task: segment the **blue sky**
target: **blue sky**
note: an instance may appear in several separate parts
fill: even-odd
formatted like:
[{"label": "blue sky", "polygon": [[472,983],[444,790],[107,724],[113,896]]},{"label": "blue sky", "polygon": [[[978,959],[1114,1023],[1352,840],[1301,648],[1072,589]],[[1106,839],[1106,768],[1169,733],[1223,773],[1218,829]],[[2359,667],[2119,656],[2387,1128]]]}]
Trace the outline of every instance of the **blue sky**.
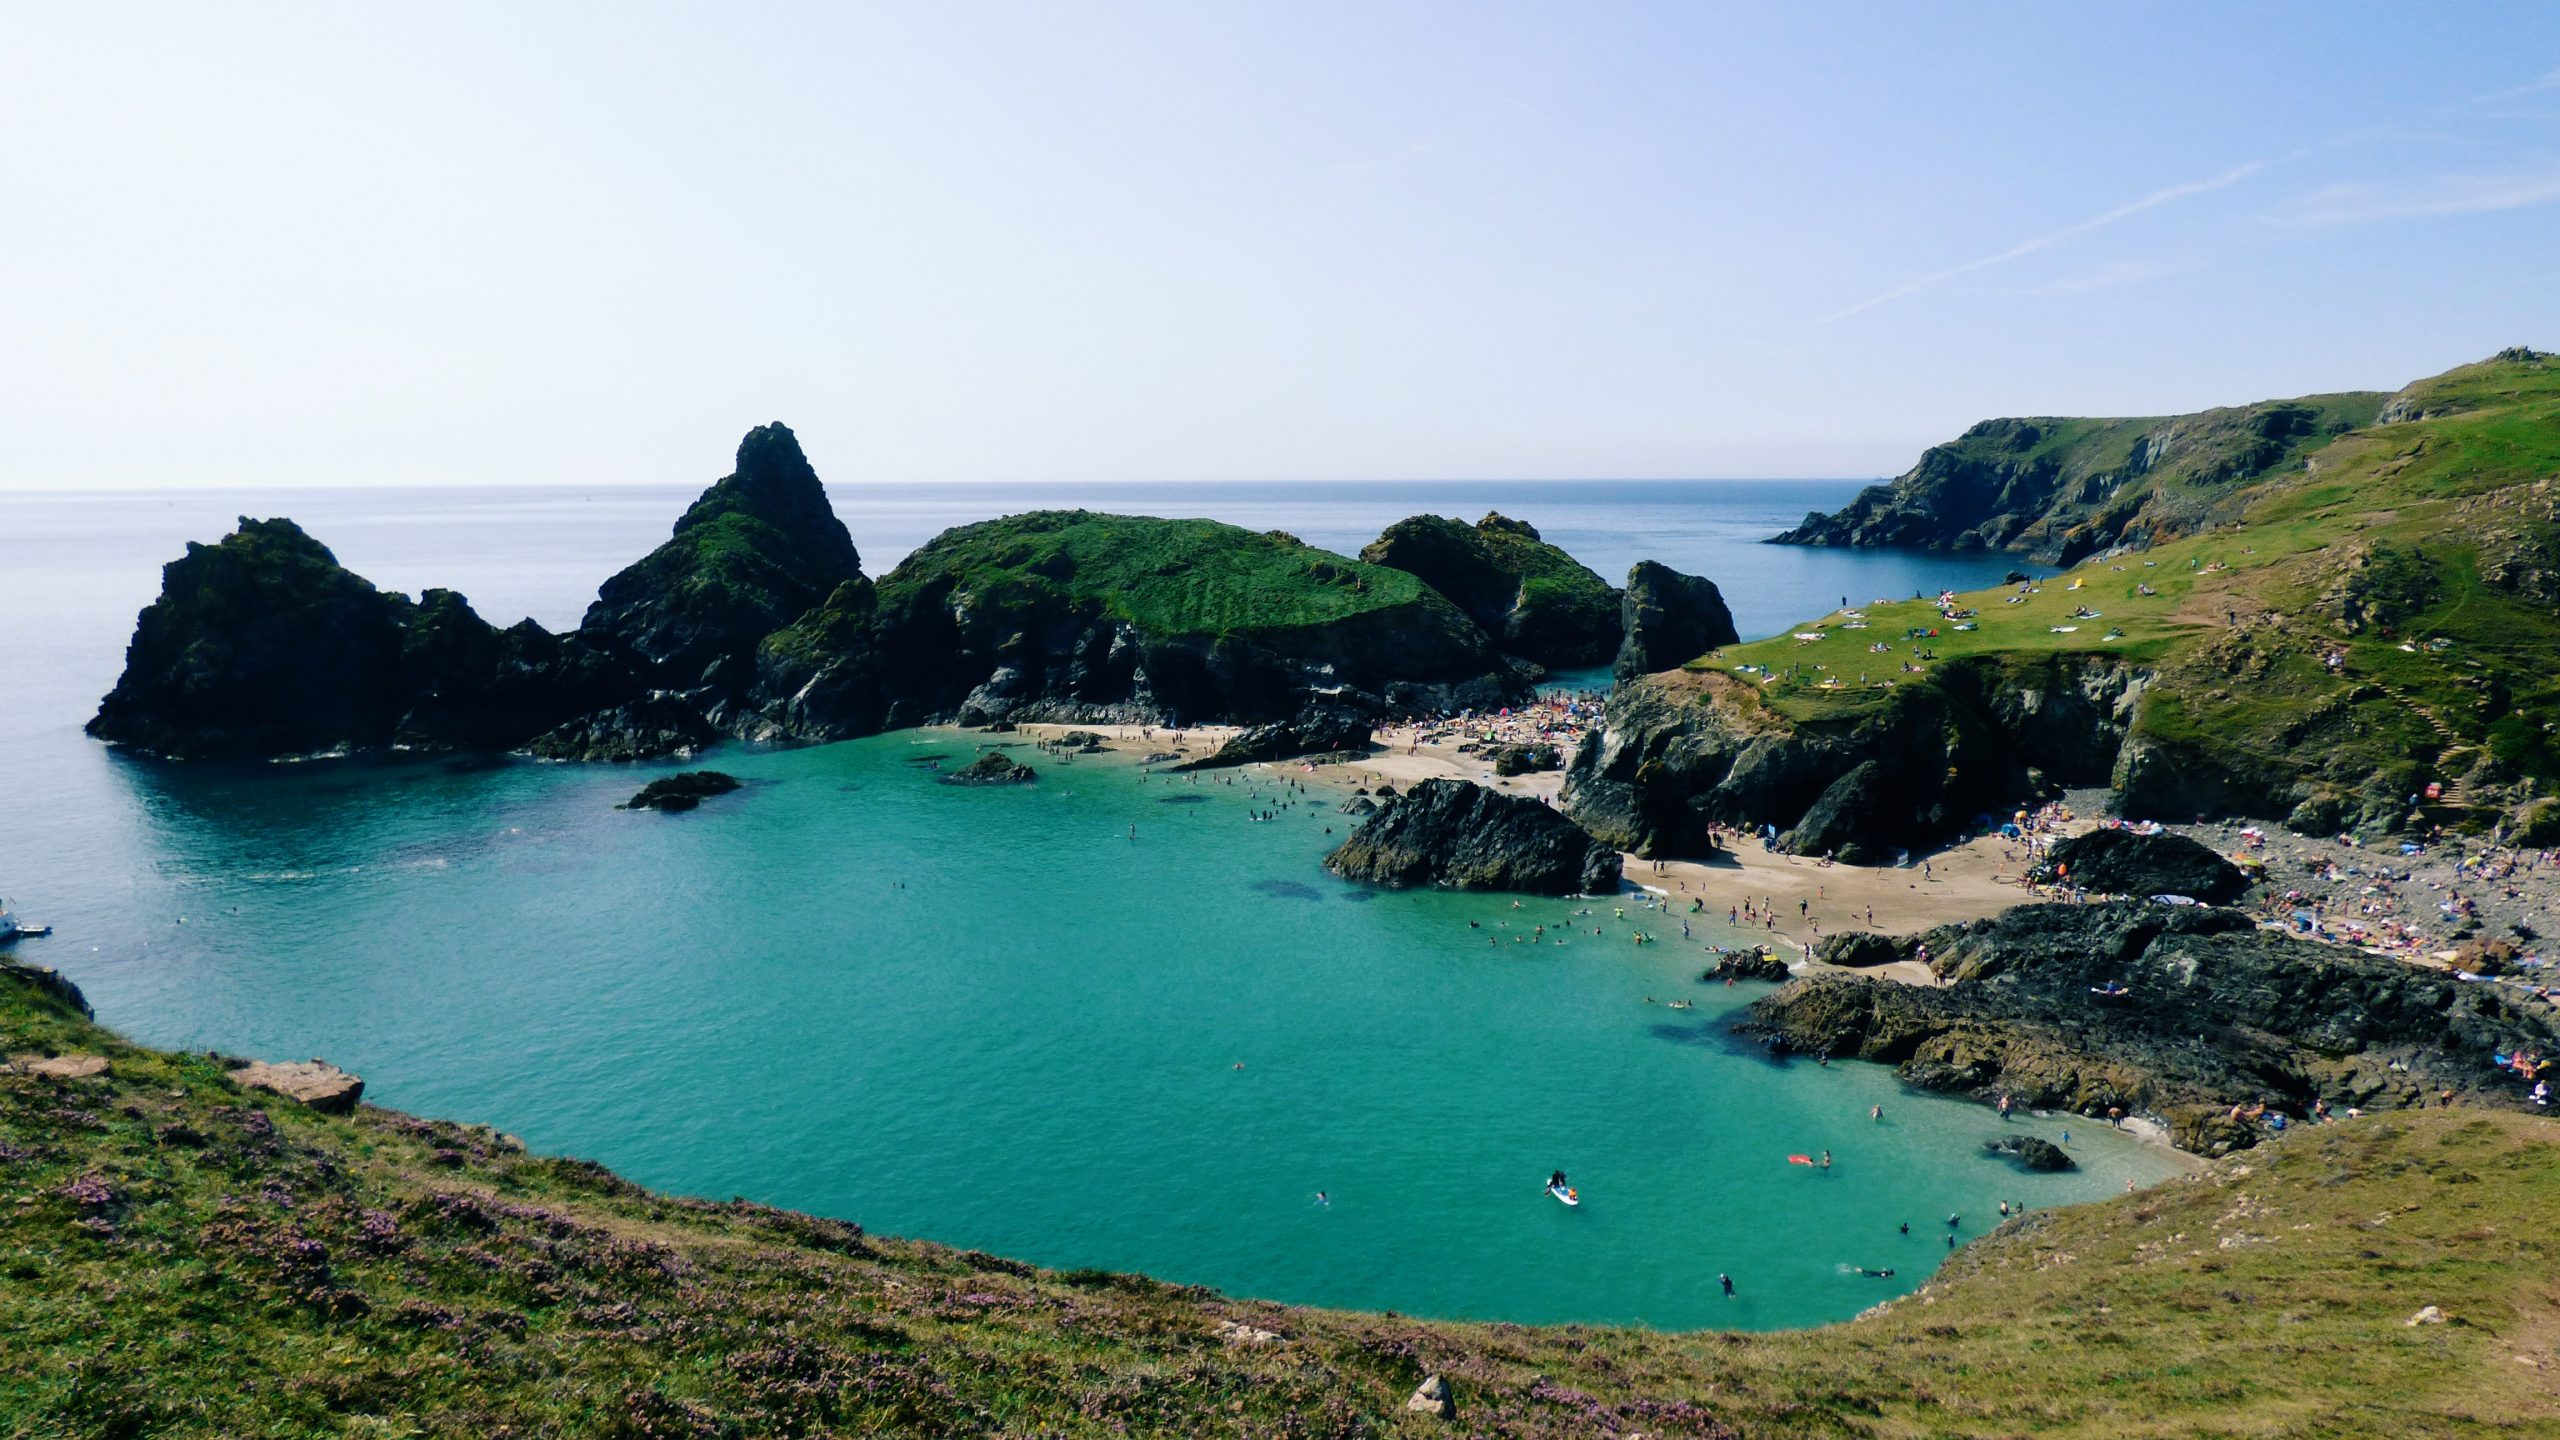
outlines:
[{"label": "blue sky", "polygon": [[2516,343],[2560,346],[2560,5],[1350,5],[926,4],[886,6],[16,6],[0,35],[0,486],[700,482],[751,423],[789,420],[830,480],[983,480],[1872,476],[1988,414],[2167,412],[2324,389],[2387,388]]}]

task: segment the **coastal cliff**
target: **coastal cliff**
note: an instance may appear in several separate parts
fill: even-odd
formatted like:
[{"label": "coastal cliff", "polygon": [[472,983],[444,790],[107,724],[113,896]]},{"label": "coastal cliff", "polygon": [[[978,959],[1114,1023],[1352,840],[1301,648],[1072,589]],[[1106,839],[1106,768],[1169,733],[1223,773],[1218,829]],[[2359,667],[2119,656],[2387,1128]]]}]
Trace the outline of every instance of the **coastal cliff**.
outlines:
[{"label": "coastal cliff", "polygon": [[1561,800],[1567,813],[1606,841],[1648,857],[1704,852],[1713,826],[1778,827],[1784,848],[1860,864],[1886,863],[1895,851],[1945,838],[2018,801],[2069,786],[2106,783],[2148,676],[2140,667],[2046,656],[2021,664],[1987,659],[1945,664],[1923,682],[1899,687],[1880,703],[1837,714],[1800,718],[1785,714],[1747,680],[1712,671],[1673,670],[1619,686],[1568,769]]},{"label": "coastal cliff", "polygon": [[2495,1054],[2560,1054],[2560,1034],[2546,1005],[2440,971],[2260,930],[2243,912],[2127,902],[2098,905],[2026,905],[1996,918],[1891,942],[1904,960],[1924,952],[1947,989],[1832,974],[1795,980],[1754,1003],[1746,1029],[1792,1050],[1893,1064],[1909,1084],[2100,1116],[2112,1108],[2163,1115],[2180,1147],[2209,1155],[2255,1143],[2272,1131],[2230,1108],[2272,1106],[2301,1120],[2319,1100],[2338,1110],[2419,1108],[2447,1091],[2469,1103],[2524,1108],[2527,1083],[2494,1062]]},{"label": "coastal cliff", "polygon": [[[2538,845],[2560,841],[2560,624],[2560,361],[2518,347],[2379,397],[2320,397],[2157,422],[2003,422],[1929,459],[1896,493],[1871,492],[1838,523],[1791,531],[1791,542],[2006,546],[2083,562],[2061,575],[1940,598],[1872,602],[1690,660],[1691,675],[1654,676],[1622,688],[1597,739],[1577,761],[1565,798],[1597,834],[1664,854],[1693,843],[1705,821],[1774,824],[1791,849],[1869,856],[1963,832],[1971,819],[2057,785],[2104,784],[2119,815],[2179,821],[2237,815],[2369,840],[2442,826]],[[2113,460],[2147,453],[2135,484]],[[2132,505],[2089,512],[2104,492]]]},{"label": "coastal cliff", "polygon": [[1585,668],[1608,664],[1621,639],[1618,591],[1561,549],[1544,541],[1533,525],[1490,512],[1472,527],[1446,517],[1425,515],[1398,522],[1360,552],[1362,561],[1412,573],[1467,614],[1502,651],[1551,669]]},{"label": "coastal cliff", "polygon": [[2340,435],[2376,422],[2390,396],[2359,392],[2267,402],[2166,418],[2096,419],[2070,417],[2003,418],[1980,422],[1953,442],[1933,447],[1901,478],[1863,491],[1835,515],[1809,514],[1801,525],[1774,537],[1773,544],[2009,551],[2065,566],[2103,550],[2165,541],[2233,520],[2251,483],[2300,464],[2308,453]]}]

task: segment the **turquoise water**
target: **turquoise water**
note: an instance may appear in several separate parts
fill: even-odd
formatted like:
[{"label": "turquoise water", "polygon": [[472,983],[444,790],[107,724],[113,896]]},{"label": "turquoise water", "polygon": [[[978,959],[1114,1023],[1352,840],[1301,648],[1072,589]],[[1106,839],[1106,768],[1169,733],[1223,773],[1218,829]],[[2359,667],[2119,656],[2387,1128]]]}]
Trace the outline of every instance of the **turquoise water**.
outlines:
[{"label": "turquoise water", "polygon": [[[685,817],[616,812],[633,772],[529,765],[230,772],[117,765],[159,864],[131,893],[129,951],[71,965],[108,1015],[158,1043],[330,1059],[366,1075],[381,1104],[496,1123],[541,1149],[597,1156],[641,1182],[709,1196],[741,1195],[1053,1264],[1128,1268],[1250,1295],[1448,1316],[1781,1325],[1841,1317],[1917,1281],[1944,1254],[1942,1216],[1961,1211],[1976,1234],[2002,1197],[2045,1205],[2109,1194],[2159,1162],[2100,1128],[2073,1132],[2086,1174],[2027,1177],[1976,1152],[2001,1123],[1978,1107],[1907,1094],[1875,1066],[1774,1066],[1721,1033],[1751,988],[1702,985],[1697,948],[1633,945],[1609,906],[1356,890],[1322,873],[1332,797],[1253,822],[1272,782],[1172,784],[1102,760],[1049,761],[1036,788],[973,791],[937,785],[917,757],[970,750],[968,736],[917,731],[811,750],[720,755],[750,787]],[[1589,1198],[1570,1212],[1538,1192],[1561,1165]],[[1568,945],[1507,943],[1536,922],[1577,928]],[[1826,1175],[1785,1162],[1828,1147],[1838,1162]],[[1899,1268],[1891,1283],[1839,1273],[1841,1265]]]},{"label": "turquoise water", "polygon": [[[2044,1205],[2108,1195],[2167,1166],[2102,1127],[2019,1121],[2052,1139],[2069,1127],[2084,1174],[2029,1177],[1978,1154],[2002,1123],[1980,1107],[1902,1092],[1889,1072],[1860,1064],[1776,1066],[1725,1037],[1723,1023],[1755,990],[1697,983],[1719,923],[1696,917],[1697,943],[1636,948],[1603,904],[1566,946],[1507,943],[1523,923],[1575,923],[1563,902],[1355,891],[1318,864],[1348,822],[1325,803],[1254,823],[1273,790],[1149,780],[1121,761],[1034,758],[1045,778],[1029,790],[953,790],[911,762],[976,740],[922,731],[814,749],[717,753],[750,787],[683,817],[613,810],[652,770],[449,762],[230,767],[135,764],[79,737],[161,561],[232,497],[123,498],[6,509],[13,544],[0,552],[0,890],[59,933],[24,952],[75,977],[108,1023],[145,1042],[345,1064],[385,1106],[499,1125],[544,1150],[595,1157],[652,1186],[799,1207],[1045,1263],[1123,1268],[1270,1298],[1443,1316],[1769,1327],[1837,1319],[1916,1284],[1942,1256],[1945,1214],[1979,1234],[2003,1197]],[[568,623],[602,574],[638,548],[561,496],[509,504],[467,494],[379,499],[317,529],[357,567],[398,585],[453,578],[493,613]],[[1769,569],[1752,603],[1820,609]],[[1588,1199],[1569,1211],[1538,1191],[1561,1165]],[[1713,506],[1669,529],[1740,525]],[[1855,573],[1896,590],[1917,572],[1881,567]],[[854,532],[875,560],[886,551],[857,511]],[[1829,1174],[1785,1163],[1830,1148]],[[1659,496],[1621,518],[1657,524]],[[1891,1282],[1844,1271],[1893,1265]]]}]

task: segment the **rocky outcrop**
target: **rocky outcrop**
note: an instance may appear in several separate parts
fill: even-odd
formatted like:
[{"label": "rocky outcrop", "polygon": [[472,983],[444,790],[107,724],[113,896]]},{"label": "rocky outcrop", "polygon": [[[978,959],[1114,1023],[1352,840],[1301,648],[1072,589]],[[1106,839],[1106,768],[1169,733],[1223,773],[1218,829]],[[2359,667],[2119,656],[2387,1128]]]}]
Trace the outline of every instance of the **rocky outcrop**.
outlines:
[{"label": "rocky outcrop", "polygon": [[89,727],[98,737],[167,757],[263,757],[363,750],[515,749],[548,759],[625,760],[686,753],[723,736],[780,741],[835,740],[928,721],[1013,724],[1035,720],[1261,724],[1295,720],[1315,705],[1422,712],[1496,706],[1524,696],[1535,666],[1500,654],[1485,633],[1416,577],[1215,522],[1045,512],[946,531],[875,585],[792,432],[776,423],[748,433],[732,470],[687,508],[666,544],[605,582],[577,632],[556,636],[529,622],[497,630],[452,591],[430,590],[418,601],[379,591],[287,520],[247,521],[220,545],[194,545],[165,571],[163,594],[141,616],[123,675]]},{"label": "rocky outcrop", "polygon": [[1705,578],[1687,575],[1649,560],[1638,562],[1629,572],[1621,604],[1622,640],[1614,662],[1614,676],[1620,681],[1675,667],[1739,639],[1730,611],[1717,586]]},{"label": "rocky outcrop", "polygon": [[652,781],[619,808],[630,810],[653,809],[668,813],[679,813],[697,808],[702,800],[734,792],[742,787],[742,781],[724,772],[709,770],[678,772]]},{"label": "rocky outcrop", "polygon": [[1364,561],[1412,573],[1459,608],[1508,653],[1550,668],[1583,668],[1607,663],[1620,642],[1618,594],[1600,577],[1559,548],[1544,541],[1534,526],[1490,513],[1472,527],[1441,516],[1419,516],[1395,523],[1360,553]]},{"label": "rocky outcrop", "polygon": [[1356,828],[1346,842],[1326,858],[1326,867],[1345,878],[1392,886],[1437,885],[1460,889],[1506,890],[1553,895],[1614,892],[1620,881],[1620,856],[1548,806],[1460,781],[1427,779],[1385,805]]},{"label": "rocky outcrop", "polygon": [[1763,946],[1747,952],[1729,952],[1721,956],[1707,969],[1702,978],[1707,980],[1742,979],[1783,982],[1791,978],[1791,970],[1786,962]]},{"label": "rocky outcrop", "polygon": [[858,553],[792,432],[778,422],[750,430],[737,449],[734,471],[708,488],[677,521],[669,541],[603,583],[579,630],[590,642],[628,658],[655,688],[691,696],[713,724],[727,729],[728,711],[755,681],[760,643],[860,577]]},{"label": "rocky outcrop", "polygon": [[2010,1159],[2021,1169],[2033,1172],[2061,1172],[2076,1169],[2076,1163],[2066,1151],[2052,1142],[2031,1135],[2008,1135],[1984,1139],[1983,1148],[1986,1153]]},{"label": "rocky outcrop", "polygon": [[1905,958],[1901,947],[1890,937],[1868,932],[1851,932],[1827,937],[1815,947],[1815,958],[1826,964],[1847,968],[1871,968],[1893,963]]},{"label": "rocky outcrop", "polygon": [[2218,906],[2239,898],[2249,887],[2249,880],[2236,866],[2202,842],[2173,833],[2140,834],[2126,828],[2104,827],[2061,841],[2047,853],[2047,864],[2057,873],[2066,874],[2070,883],[2095,892],[2127,896],[2182,895]]},{"label": "rocky outcrop", "polygon": [[1031,766],[1017,761],[1000,751],[989,751],[961,769],[938,777],[942,784],[961,786],[984,786],[1028,784],[1037,780],[1037,773]]},{"label": "rocky outcrop", "polygon": [[619,662],[576,639],[551,636],[529,621],[502,631],[490,626],[451,590],[428,590],[420,602],[378,590],[289,520],[242,518],[236,531],[216,545],[195,544],[164,568],[161,594],[140,615],[122,675],[88,726],[89,734],[144,752],[174,758],[265,757],[351,750],[501,748],[518,745],[583,711],[637,693],[636,681]]},{"label": "rocky outcrop", "polygon": [[785,697],[765,691],[764,712],[791,735],[845,733],[862,724],[898,726],[936,721],[1255,725],[1290,720],[1328,699],[1367,709],[1424,710],[1502,704],[1526,692],[1527,673],[1501,656],[1465,616],[1411,576],[1318,551],[1294,540],[1212,523],[1059,511],[1026,514],[945,531],[880,581],[867,628],[876,652],[877,692],[841,687],[858,712],[849,721],[829,709],[827,659],[845,647],[811,631],[848,628],[846,591],[766,644],[782,684],[796,686],[796,717],[776,708]]},{"label": "rocky outcrop", "polygon": [[1491,752],[1492,767],[1496,775],[1505,777],[1553,771],[1563,768],[1564,756],[1560,746],[1544,743],[1499,746]]},{"label": "rocky outcrop", "polygon": [[230,1080],[241,1087],[268,1091],[294,1100],[317,1112],[340,1115],[353,1113],[365,1088],[362,1079],[317,1059],[305,1062],[254,1062],[226,1072]]},{"label": "rocky outcrop", "polygon": [[2491,1057],[2518,1049],[2552,1055],[2560,1040],[2547,1009],[2496,986],[2463,982],[2446,973],[2260,930],[2240,912],[2124,902],[2084,906],[2026,905],[1992,921],[1936,930],[1904,942],[1906,957],[1925,945],[1932,967],[1956,982],[1943,989],[1837,975],[1795,980],[1755,1004],[1745,1029],[1793,1050],[1891,1063],[1912,1084],[2091,1114],[2157,1112],[2183,1146],[2205,1152],[2255,1142],[2259,1105],[2302,1117],[2316,1099],[2338,1108],[2415,1106],[2444,1089],[2485,1104],[2520,1105],[2522,1088]]},{"label": "rocky outcrop", "polygon": [[1645,855],[1700,854],[1711,847],[1711,825],[1778,826],[1783,848],[1859,864],[1887,863],[1896,851],[1962,833],[1984,814],[2004,814],[2017,800],[2062,786],[2106,783],[2147,675],[2103,656],[1953,659],[1867,708],[1816,721],[1795,722],[1773,710],[1749,682],[1719,673],[1668,671],[1620,685],[1568,770],[1562,799],[1567,812],[1602,839]]},{"label": "rocky outcrop", "polygon": [[1226,768],[1314,754],[1359,754],[1373,749],[1374,716],[1360,709],[1342,705],[1316,705],[1292,720],[1251,727],[1236,734],[1211,755],[1172,766],[1174,770],[1193,771]]}]

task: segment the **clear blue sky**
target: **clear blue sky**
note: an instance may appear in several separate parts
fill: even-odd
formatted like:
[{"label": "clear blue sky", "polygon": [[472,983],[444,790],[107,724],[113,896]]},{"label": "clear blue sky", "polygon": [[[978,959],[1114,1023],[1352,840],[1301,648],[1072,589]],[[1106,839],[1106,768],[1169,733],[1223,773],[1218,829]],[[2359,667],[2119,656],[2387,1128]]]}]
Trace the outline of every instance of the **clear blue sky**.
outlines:
[{"label": "clear blue sky", "polygon": [[2011,413],[2157,413],[2321,389],[2389,387],[2518,342],[2560,347],[2560,5],[1953,5],[933,4],[11,6],[0,42],[0,486],[702,481],[753,422],[789,420],[831,480],[1839,476],[1890,474],[1978,417]]}]

